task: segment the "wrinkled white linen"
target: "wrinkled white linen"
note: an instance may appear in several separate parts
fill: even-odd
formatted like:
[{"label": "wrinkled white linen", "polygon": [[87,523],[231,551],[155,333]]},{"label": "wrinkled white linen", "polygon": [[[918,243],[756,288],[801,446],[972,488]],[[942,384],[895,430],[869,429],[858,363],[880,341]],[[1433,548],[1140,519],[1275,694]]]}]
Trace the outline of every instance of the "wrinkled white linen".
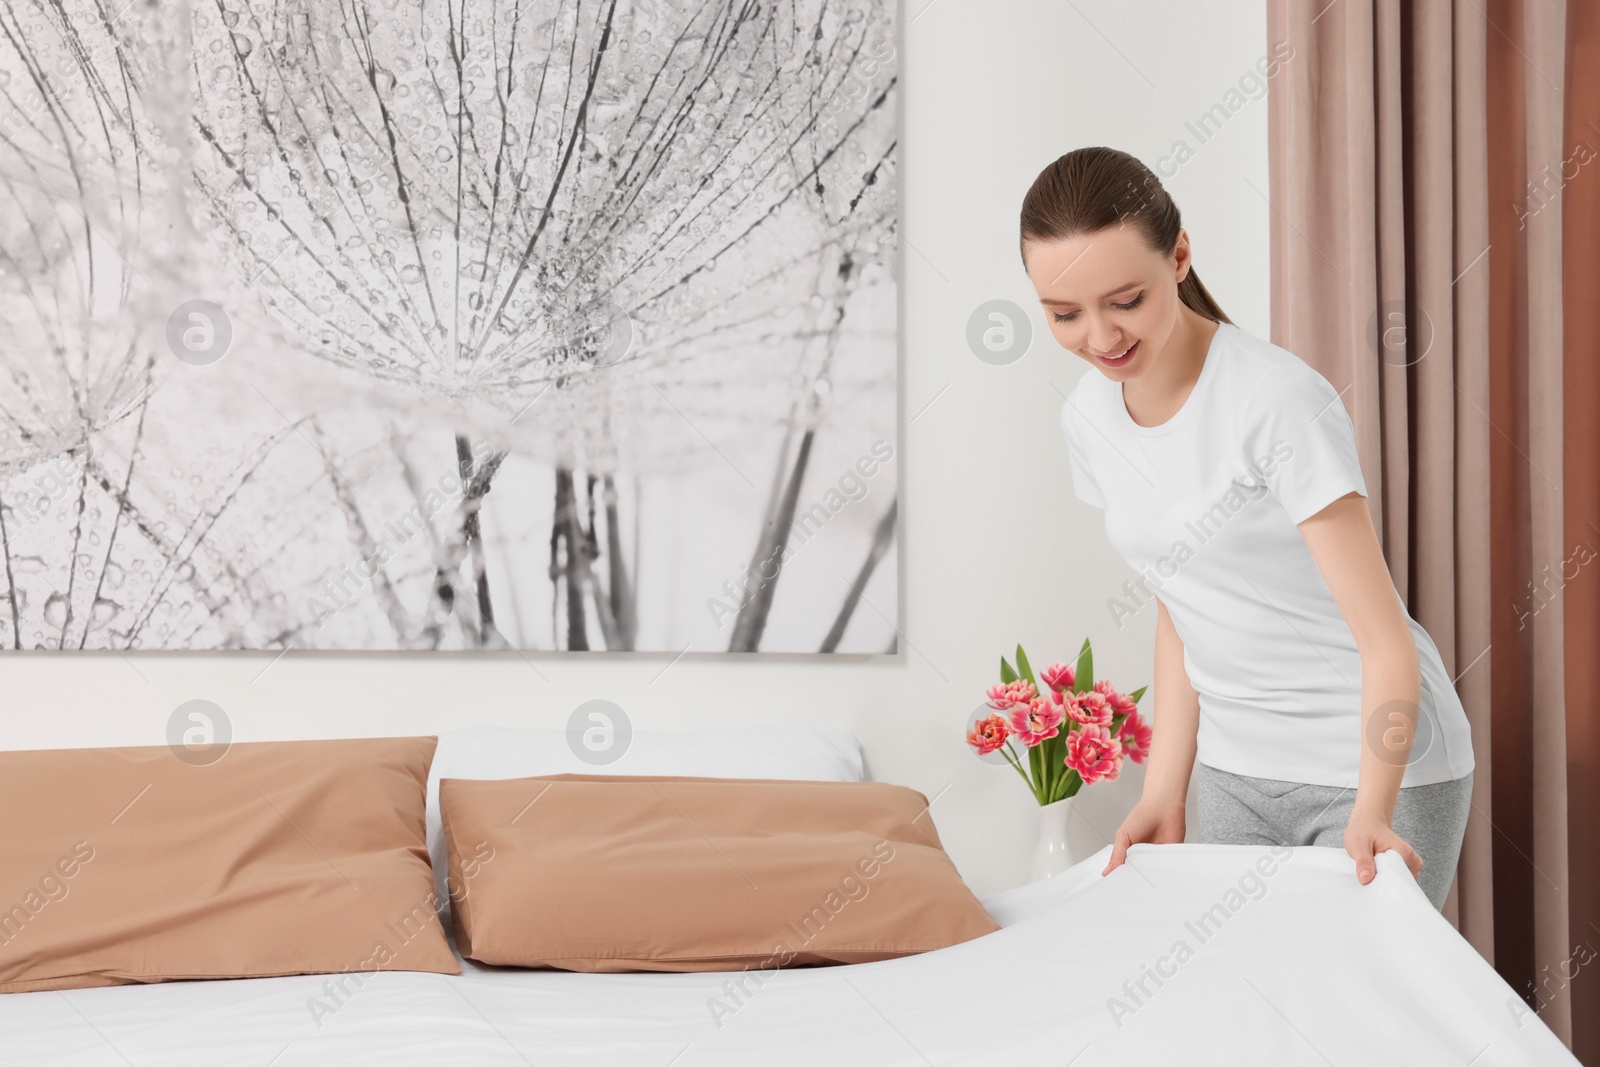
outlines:
[{"label": "wrinkled white linen", "polygon": [[1127,866],[1101,879],[1109,848],[1050,880],[985,900],[1001,931],[949,949],[881,963],[782,971],[737,998],[726,991],[729,974],[582,974],[467,967],[461,978],[406,972],[380,973],[336,1003],[323,992],[328,976],[176,983],[0,996],[0,1062],[11,1067],[172,1067],[350,1065],[437,1067],[441,1065],[814,1065],[1041,1064],[1089,1067],[1170,1063],[1294,1066],[1375,1063],[1455,1067],[1578,1063],[1535,1014],[1428,902],[1396,853],[1383,853],[1375,882],[1361,887],[1344,851],[1318,847],[1272,850],[1262,846],[1134,845]]}]

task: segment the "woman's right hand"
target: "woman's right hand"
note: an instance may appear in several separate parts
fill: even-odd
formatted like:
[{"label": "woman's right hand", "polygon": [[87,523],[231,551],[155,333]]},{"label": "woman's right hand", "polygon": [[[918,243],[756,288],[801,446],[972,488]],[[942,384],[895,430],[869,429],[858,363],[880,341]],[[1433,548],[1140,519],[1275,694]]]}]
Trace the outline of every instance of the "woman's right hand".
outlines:
[{"label": "woman's right hand", "polygon": [[1129,846],[1139,843],[1183,843],[1186,830],[1184,802],[1160,803],[1142,799],[1128,815],[1117,830],[1109,863],[1102,873],[1102,877],[1124,864]]}]

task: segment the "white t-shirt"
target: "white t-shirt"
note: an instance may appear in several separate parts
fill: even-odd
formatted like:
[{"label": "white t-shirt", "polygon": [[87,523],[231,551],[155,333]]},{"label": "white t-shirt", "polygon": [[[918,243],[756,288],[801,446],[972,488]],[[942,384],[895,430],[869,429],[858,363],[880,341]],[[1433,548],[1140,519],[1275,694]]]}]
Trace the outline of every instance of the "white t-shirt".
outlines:
[{"label": "white t-shirt", "polygon": [[[1083,376],[1063,406],[1061,418],[1077,497],[1105,510],[1105,528],[1112,547],[1138,574],[1107,607],[1118,628],[1160,596],[1185,647],[1184,669],[1200,699],[1197,758],[1208,766],[1249,776],[1334,786],[1357,786],[1362,749],[1360,698],[1361,664],[1354,638],[1296,525],[1347,493],[1366,494],[1351,422],[1340,396],[1322,376],[1290,352],[1223,322],[1214,335],[1198,380],[1180,410],[1160,426],[1141,427],[1128,414],[1119,385],[1093,370]],[[1474,768],[1468,721],[1433,641],[1407,614],[1421,666],[1419,722],[1403,787],[1460,779]]]}]

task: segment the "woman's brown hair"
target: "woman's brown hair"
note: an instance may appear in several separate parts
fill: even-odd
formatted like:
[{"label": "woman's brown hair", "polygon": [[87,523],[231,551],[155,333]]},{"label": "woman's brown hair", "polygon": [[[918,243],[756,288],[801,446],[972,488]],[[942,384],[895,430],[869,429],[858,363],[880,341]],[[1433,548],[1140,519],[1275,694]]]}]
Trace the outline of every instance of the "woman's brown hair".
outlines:
[{"label": "woman's brown hair", "polygon": [[[1181,224],[1179,210],[1156,176],[1136,157],[1108,147],[1097,146],[1078,149],[1063,155],[1043,169],[1025,195],[1021,209],[1020,246],[1025,264],[1028,240],[1059,240],[1092,233],[1113,225],[1130,223],[1138,227],[1151,248],[1163,255],[1173,254]],[[1210,320],[1231,323],[1191,267],[1177,289],[1183,304]]]}]

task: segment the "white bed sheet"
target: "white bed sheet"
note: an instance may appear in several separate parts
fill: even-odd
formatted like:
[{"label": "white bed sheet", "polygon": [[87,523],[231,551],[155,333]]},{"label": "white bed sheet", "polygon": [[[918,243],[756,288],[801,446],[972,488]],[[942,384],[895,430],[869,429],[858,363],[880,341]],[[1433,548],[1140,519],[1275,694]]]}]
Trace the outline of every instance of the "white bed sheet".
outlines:
[{"label": "white bed sheet", "polygon": [[[467,967],[460,978],[400,971],[376,975],[317,1026],[308,1002],[322,993],[325,976],[159,984],[0,996],[0,1062],[10,1067],[175,1067],[347,1065],[438,1067],[442,1065],[870,1065],[1029,1064],[1078,1067],[1180,1063],[1291,1065],[1396,1064],[1450,1067],[1578,1063],[1550,1030],[1428,902],[1395,853],[1382,854],[1374,883],[1361,887],[1343,850],[1302,847],[1257,884],[1245,877],[1267,848],[1187,844],[1133,847],[1127,866],[1101,879],[1109,847],[1059,876],[985,900],[1001,931],[945,950],[882,963],[780,971],[717,1023],[708,1004],[730,975],[596,975]],[[1168,976],[1136,1005],[1122,986],[1159,964]],[[1204,940],[1192,924],[1216,904],[1223,910]],[[1114,996],[1135,1010],[1118,1021],[1107,1004]],[[1180,940],[1191,950],[1181,961],[1173,953]]]}]

